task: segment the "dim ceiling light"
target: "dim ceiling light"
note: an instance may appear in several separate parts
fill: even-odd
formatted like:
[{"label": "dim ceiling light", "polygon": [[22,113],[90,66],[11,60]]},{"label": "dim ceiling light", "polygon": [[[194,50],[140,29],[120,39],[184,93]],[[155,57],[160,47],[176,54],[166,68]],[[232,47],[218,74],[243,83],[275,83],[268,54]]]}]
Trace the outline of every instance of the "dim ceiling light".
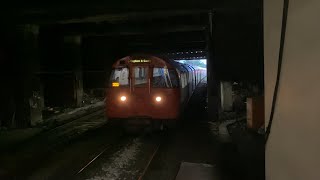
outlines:
[{"label": "dim ceiling light", "polygon": [[121,96],[120,99],[122,101],[126,101],[127,97],[126,99],[126,96]]},{"label": "dim ceiling light", "polygon": [[154,99],[158,102],[159,102],[163,99],[159,96]]}]

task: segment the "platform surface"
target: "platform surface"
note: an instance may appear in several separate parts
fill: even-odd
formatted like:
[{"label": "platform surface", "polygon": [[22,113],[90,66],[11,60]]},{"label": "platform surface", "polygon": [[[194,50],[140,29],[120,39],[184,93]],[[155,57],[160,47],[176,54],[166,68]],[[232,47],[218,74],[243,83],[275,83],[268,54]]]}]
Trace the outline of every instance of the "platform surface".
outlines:
[{"label": "platform surface", "polygon": [[176,180],[219,180],[218,176],[215,169],[213,165],[208,164],[194,163],[186,162],[182,162],[178,173],[176,177]]}]

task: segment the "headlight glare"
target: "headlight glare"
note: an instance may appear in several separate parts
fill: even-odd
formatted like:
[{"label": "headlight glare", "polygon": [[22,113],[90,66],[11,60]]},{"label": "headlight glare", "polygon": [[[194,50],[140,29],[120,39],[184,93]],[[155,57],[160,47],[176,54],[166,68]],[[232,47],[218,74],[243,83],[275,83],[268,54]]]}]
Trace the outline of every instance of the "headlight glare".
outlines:
[{"label": "headlight glare", "polygon": [[122,96],[121,95],[120,100],[124,102],[124,100],[125,102],[127,98],[126,97],[126,96]]},{"label": "headlight glare", "polygon": [[158,96],[154,99],[158,102],[159,102],[163,99],[159,96]]}]

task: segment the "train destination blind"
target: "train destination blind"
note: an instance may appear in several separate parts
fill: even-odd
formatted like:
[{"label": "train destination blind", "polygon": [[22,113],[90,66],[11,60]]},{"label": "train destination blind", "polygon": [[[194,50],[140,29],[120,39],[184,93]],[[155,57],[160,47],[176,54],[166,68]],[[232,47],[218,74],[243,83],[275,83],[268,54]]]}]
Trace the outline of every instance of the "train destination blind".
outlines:
[{"label": "train destination blind", "polygon": [[147,63],[151,62],[151,60],[143,59],[139,59],[135,60],[131,60],[128,62],[133,63]]}]

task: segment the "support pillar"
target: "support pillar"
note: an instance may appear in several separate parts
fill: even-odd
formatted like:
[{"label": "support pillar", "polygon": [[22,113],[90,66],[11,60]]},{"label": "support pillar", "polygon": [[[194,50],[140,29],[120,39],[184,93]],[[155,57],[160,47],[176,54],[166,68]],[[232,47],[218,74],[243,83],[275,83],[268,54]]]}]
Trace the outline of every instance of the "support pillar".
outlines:
[{"label": "support pillar", "polygon": [[218,120],[219,99],[219,90],[218,85],[217,78],[214,72],[214,58],[213,35],[213,12],[208,13],[209,25],[207,32],[206,30],[206,39],[207,43],[206,50],[208,54],[207,55],[207,80],[208,86],[207,84],[208,100],[208,105],[207,103],[208,109],[208,116],[209,120],[215,121]]},{"label": "support pillar", "polygon": [[40,66],[39,59],[39,49],[38,42],[39,26],[35,25],[23,25],[17,27],[15,32],[13,36],[15,40],[14,51],[14,67],[16,76],[14,80],[15,81],[14,90],[14,112],[12,116],[13,121],[11,123],[10,127],[22,128],[31,126],[35,126],[43,121],[42,116],[42,111],[44,103],[43,96],[41,89],[41,85],[40,78],[34,74],[39,70]]},{"label": "support pillar", "polygon": [[223,81],[221,82],[220,83],[221,100],[221,107],[222,111],[232,111],[233,98],[232,97],[232,84],[231,82],[227,82]]},{"label": "support pillar", "polygon": [[81,48],[81,36],[65,36],[64,39],[64,45],[63,49],[65,60],[66,61],[71,61],[73,74],[74,74],[73,89],[73,94],[74,104],[77,106],[81,106],[83,98],[83,74],[82,69]]}]

